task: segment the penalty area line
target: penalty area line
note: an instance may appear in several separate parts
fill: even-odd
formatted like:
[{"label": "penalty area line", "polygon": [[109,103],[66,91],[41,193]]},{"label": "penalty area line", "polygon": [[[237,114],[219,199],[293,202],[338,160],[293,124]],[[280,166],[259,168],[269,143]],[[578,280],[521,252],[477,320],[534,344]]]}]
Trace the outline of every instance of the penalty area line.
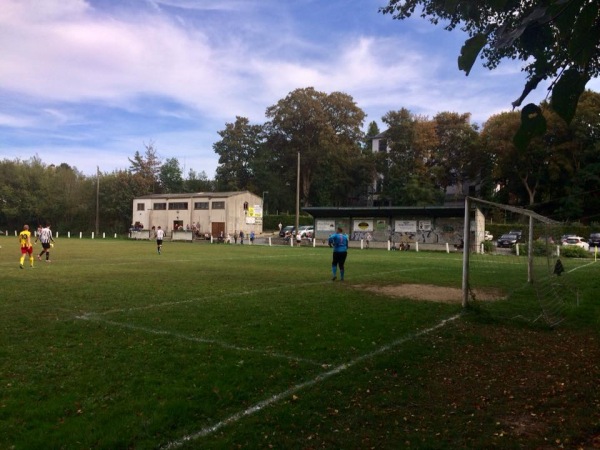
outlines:
[{"label": "penalty area line", "polygon": [[296,357],[266,350],[235,346],[218,340],[189,336],[184,334],[161,330],[125,323],[102,319],[94,315],[86,314],[75,318],[81,320],[98,322],[113,326],[146,333],[162,336],[167,336],[203,344],[209,344],[216,345],[225,349],[241,352],[255,353],[269,356],[273,358],[284,359],[300,363],[305,363],[325,367],[329,365],[308,359]]},{"label": "penalty area line", "polygon": [[363,361],[375,357],[409,341],[432,332],[459,318],[462,314],[456,314],[431,327],[405,337],[398,339],[371,352],[360,356],[350,361],[333,368],[319,375],[312,379],[294,386],[280,393],[274,395],[244,410],[234,414],[223,420],[211,426],[206,427],[198,431],[166,444],[159,449],[170,450],[179,448],[187,443],[209,435],[226,426],[239,421],[245,417],[250,416],[260,411],[266,407],[274,404],[304,389],[314,385],[340,373],[345,371]]}]

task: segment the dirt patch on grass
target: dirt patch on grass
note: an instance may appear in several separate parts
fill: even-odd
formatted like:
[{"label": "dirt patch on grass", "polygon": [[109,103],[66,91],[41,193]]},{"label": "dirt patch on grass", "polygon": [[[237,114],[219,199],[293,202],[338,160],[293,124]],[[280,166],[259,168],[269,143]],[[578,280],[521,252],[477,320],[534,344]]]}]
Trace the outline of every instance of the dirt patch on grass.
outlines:
[{"label": "dirt patch on grass", "polygon": [[[424,284],[400,284],[398,285],[379,286],[367,285],[354,285],[355,288],[393,297],[427,301],[447,303],[461,303],[462,299],[462,289]],[[490,301],[502,299],[506,296],[501,290],[495,289],[479,289],[473,291],[475,298],[482,301]]]}]

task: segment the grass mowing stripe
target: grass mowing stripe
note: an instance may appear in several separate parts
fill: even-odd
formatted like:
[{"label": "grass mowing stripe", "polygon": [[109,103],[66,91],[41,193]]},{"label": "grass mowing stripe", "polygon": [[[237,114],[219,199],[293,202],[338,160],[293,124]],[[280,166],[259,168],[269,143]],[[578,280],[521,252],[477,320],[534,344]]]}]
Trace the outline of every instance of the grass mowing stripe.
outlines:
[{"label": "grass mowing stripe", "polygon": [[187,443],[211,434],[225,426],[236,422],[246,417],[254,414],[269,406],[302,390],[316,384],[342,372],[367,359],[370,359],[404,343],[434,331],[459,318],[462,314],[456,314],[431,327],[402,338],[400,338],[371,352],[360,356],[346,363],[339,365],[332,369],[308,381],[296,385],[282,392],[260,402],[244,410],[230,416],[224,420],[197,432],[183,437],[178,440],[169,443],[159,448],[166,450],[170,450],[179,448]]},{"label": "grass mowing stripe", "polygon": [[214,344],[226,349],[244,352],[249,352],[292,361],[306,363],[323,367],[330,366],[326,363],[321,363],[313,360],[291,356],[265,350],[242,347],[232,345],[225,342],[212,339],[194,337],[168,331],[148,328],[131,324],[102,319],[94,315],[88,314],[76,317],[77,320],[93,321],[102,323],[113,326],[127,329],[135,331],[140,331],[151,334],[163,336],[169,336],[184,340],[206,344]]},{"label": "grass mowing stripe", "polygon": [[[224,298],[234,298],[239,296],[243,296],[281,291],[288,289],[295,290],[299,288],[318,285],[326,285],[331,284],[330,280],[326,281],[322,281],[293,284],[289,283],[267,288],[235,292],[225,294],[221,293],[214,295],[184,300],[169,302],[165,302],[150,304],[138,307],[124,308],[113,309],[101,312],[91,312],[85,314],[78,318],[84,318],[87,314],[100,315],[118,314],[119,313],[145,310],[157,308],[174,306],[193,303],[200,301]],[[381,275],[389,275],[389,274],[422,270],[418,268],[412,268],[408,269],[401,269],[392,271],[380,272],[372,274],[356,276],[358,282],[363,278],[370,278]]]}]

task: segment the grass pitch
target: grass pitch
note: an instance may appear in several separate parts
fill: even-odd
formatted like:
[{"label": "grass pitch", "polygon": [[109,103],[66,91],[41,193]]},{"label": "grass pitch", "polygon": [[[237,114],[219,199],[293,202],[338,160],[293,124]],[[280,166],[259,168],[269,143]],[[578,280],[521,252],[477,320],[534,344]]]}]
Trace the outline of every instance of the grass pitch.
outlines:
[{"label": "grass pitch", "polygon": [[[522,446],[524,437],[505,432],[506,439],[499,438],[494,412],[470,405],[454,413],[441,400],[458,386],[444,389],[444,379],[453,378],[453,368],[464,358],[464,350],[480,346],[483,352],[499,348],[489,331],[513,329],[516,334],[556,335],[536,326],[502,322],[474,313],[464,314],[459,304],[417,301],[374,293],[356,286],[396,285],[405,283],[460,287],[462,260],[458,254],[350,250],[344,283],[330,281],[330,249],[178,243],[166,242],[159,256],[152,241],[58,239],[50,263],[35,261],[35,268],[19,270],[17,239],[3,236],[0,241],[1,320],[0,373],[0,448],[31,449],[66,448],[124,449],[191,448],[436,448]],[[593,264],[573,273],[582,290],[580,307],[570,312],[569,326],[591,340],[588,350],[596,356],[600,307],[594,301],[599,269]],[[560,439],[583,442],[598,429],[598,414],[591,396],[587,414],[572,414],[586,426],[559,427]],[[539,433],[528,436],[526,444],[535,444],[546,438]],[[484,281],[501,289],[507,277]],[[597,377],[597,358],[586,374]]]}]

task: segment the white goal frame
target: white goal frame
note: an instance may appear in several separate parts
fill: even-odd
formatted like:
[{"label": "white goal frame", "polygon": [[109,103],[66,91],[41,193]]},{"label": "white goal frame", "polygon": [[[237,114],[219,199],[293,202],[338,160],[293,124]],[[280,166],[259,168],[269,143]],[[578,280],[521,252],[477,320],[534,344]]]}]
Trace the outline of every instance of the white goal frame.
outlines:
[{"label": "white goal frame", "polygon": [[491,206],[524,215],[529,217],[528,250],[528,277],[527,279],[528,283],[533,283],[533,239],[534,219],[543,223],[557,225],[559,222],[524,208],[507,205],[467,196],[465,197],[463,247],[462,289],[462,305],[464,309],[468,306],[469,296],[469,268],[471,241],[471,213],[473,209],[475,216],[475,235],[476,237],[483,233],[483,230],[478,230],[479,219],[477,220],[478,216],[482,216],[481,211],[473,203],[477,203]]}]

